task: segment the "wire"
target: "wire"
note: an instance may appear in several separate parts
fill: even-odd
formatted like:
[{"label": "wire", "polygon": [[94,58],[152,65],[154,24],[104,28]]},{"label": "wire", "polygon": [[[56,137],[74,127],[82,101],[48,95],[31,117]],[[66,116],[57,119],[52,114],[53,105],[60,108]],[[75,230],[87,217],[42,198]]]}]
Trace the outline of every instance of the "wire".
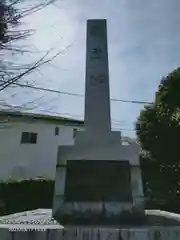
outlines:
[{"label": "wire", "polygon": [[[22,84],[18,83],[14,83],[12,84],[20,87],[23,87],[32,89],[36,89],[37,90],[50,92],[54,93],[58,93],[66,95],[75,96],[84,97],[84,94],[74,93],[63,91],[52,89],[47,88],[39,87],[32,85]],[[126,103],[141,104],[152,104],[152,102],[143,101],[131,100],[127,100],[121,99],[111,98],[111,101],[122,102]]]},{"label": "wire", "polygon": [[[78,118],[76,117],[81,118],[79,119],[83,121],[84,117],[79,115],[72,115],[68,113],[62,113],[50,111],[42,110],[38,110],[43,113],[44,112],[48,113],[46,112],[53,114],[66,116],[77,119]],[[115,127],[112,129],[118,129],[124,131],[135,131],[135,129],[129,128],[121,128]],[[113,122],[117,123],[122,124],[122,121],[114,120],[112,120],[112,124]]]}]

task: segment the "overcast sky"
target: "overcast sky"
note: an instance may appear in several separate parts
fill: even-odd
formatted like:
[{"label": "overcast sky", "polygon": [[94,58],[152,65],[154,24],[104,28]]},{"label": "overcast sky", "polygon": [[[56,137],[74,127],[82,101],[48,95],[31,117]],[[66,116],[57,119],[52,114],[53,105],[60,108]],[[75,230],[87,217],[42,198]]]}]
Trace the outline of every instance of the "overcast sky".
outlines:
[{"label": "overcast sky", "polygon": [[[54,52],[61,50],[64,52],[51,64],[42,67],[40,73],[35,73],[22,81],[27,80],[37,86],[75,93],[80,93],[84,94],[85,74],[85,52],[86,20],[90,18],[107,18],[110,77],[110,93],[112,98],[128,100],[153,101],[155,92],[162,77],[165,76],[175,68],[179,66],[180,60],[180,13],[179,15],[180,4],[180,0],[153,0],[149,1],[139,0],[66,0],[62,1],[58,0],[56,4],[49,7],[25,19],[25,23],[24,27],[35,29],[36,33],[25,43],[32,46],[34,50],[40,53],[22,57],[23,61],[36,58],[40,56],[51,47],[55,48]],[[32,90],[28,89],[18,89],[18,95],[14,95],[11,101],[9,97],[15,90],[9,88],[3,92],[3,97],[10,102],[17,105],[32,101],[28,106],[34,107],[31,111],[51,114],[60,113],[64,115],[82,119],[84,112],[84,98],[79,96],[71,96]],[[113,128],[133,129],[133,124],[144,105],[116,102],[111,101],[111,113],[113,124]],[[123,135],[133,136],[135,131],[127,131],[123,130]]]}]

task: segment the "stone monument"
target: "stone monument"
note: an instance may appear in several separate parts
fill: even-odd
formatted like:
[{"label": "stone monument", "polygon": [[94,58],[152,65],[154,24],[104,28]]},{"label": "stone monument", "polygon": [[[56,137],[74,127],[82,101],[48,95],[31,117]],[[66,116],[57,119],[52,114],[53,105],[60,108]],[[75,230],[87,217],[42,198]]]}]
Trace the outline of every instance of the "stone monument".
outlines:
[{"label": "stone monument", "polygon": [[80,131],[76,133],[74,146],[60,146],[58,152],[58,156],[56,172],[53,212],[53,217],[64,226],[72,224],[81,225],[108,224],[125,224],[130,223],[130,216],[133,211],[137,217],[139,212],[141,216],[144,212],[143,197],[143,193],[140,168],[137,148],[130,144],[126,146],[122,145],[121,137],[121,133],[116,131],[111,131],[110,102],[109,81],[108,53],[106,20],[87,20],[86,61],[85,104],[85,131]]}]

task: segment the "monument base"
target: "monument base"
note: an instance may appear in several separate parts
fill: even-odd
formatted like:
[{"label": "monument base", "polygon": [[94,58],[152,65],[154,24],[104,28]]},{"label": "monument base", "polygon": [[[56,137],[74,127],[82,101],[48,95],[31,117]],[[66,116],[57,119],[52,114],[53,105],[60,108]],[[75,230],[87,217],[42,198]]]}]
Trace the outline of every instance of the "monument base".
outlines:
[{"label": "monument base", "polygon": [[105,216],[102,214],[94,214],[90,216],[88,216],[81,214],[74,216],[69,214],[60,216],[59,222],[66,226],[72,225],[79,226],[119,226],[117,225],[125,226],[129,225],[129,224],[133,226],[146,225],[147,225],[147,223],[145,215],[135,214],[133,214],[127,211],[125,211],[115,216]]},{"label": "monument base", "polygon": [[[52,216],[61,224],[66,227],[74,225],[79,226],[121,226],[133,225],[131,226],[147,225],[147,219],[145,214],[144,209],[139,209],[133,206],[132,203],[127,204],[126,202],[123,209],[123,203],[104,203],[104,205],[101,203],[68,203],[64,202],[60,208]],[[114,204],[114,209],[112,208]]]},{"label": "monument base", "polygon": [[[134,185],[133,171],[139,170],[139,166],[135,167],[135,169],[130,165],[129,161],[117,160],[71,160],[64,161],[62,157],[62,164],[57,166],[57,171],[55,183],[55,193],[53,207],[53,216],[57,221],[65,226],[70,225],[125,225],[129,224],[134,225],[145,224],[144,209],[144,199],[141,195],[141,191],[133,191],[132,181]],[[78,152],[84,153],[82,147]],[[62,151],[67,148],[61,148],[62,150],[61,155]],[[69,154],[73,152],[69,150]],[[91,154],[94,151],[90,151]],[[76,156],[72,156],[73,159]]]}]

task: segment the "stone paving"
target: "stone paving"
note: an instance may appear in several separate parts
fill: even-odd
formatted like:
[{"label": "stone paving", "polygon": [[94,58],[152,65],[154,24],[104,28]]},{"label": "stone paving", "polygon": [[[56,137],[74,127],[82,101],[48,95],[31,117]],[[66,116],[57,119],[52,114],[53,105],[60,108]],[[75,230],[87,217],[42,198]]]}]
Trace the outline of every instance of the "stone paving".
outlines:
[{"label": "stone paving", "polygon": [[[161,239],[166,240],[180,240],[180,226],[162,226],[153,225],[155,226],[123,227],[116,227],[112,228],[104,227],[95,227],[91,226],[87,227],[76,226],[67,228],[65,228],[52,218],[52,209],[36,209],[36,210],[18,213],[0,217],[0,240],[24,240],[28,239],[35,240],[96,240],[153,240]],[[162,211],[158,210],[146,210],[146,214],[153,216],[159,216],[176,220],[180,222],[180,215],[172,213]]]},{"label": "stone paving", "polygon": [[0,218],[0,228],[3,228],[12,226],[19,227],[19,226],[23,227],[27,227],[34,228],[32,227],[41,228],[50,228],[63,229],[63,225],[62,227],[57,221],[52,218],[52,210],[50,209],[36,209],[38,210],[29,211],[18,213],[13,214],[1,217]]}]

